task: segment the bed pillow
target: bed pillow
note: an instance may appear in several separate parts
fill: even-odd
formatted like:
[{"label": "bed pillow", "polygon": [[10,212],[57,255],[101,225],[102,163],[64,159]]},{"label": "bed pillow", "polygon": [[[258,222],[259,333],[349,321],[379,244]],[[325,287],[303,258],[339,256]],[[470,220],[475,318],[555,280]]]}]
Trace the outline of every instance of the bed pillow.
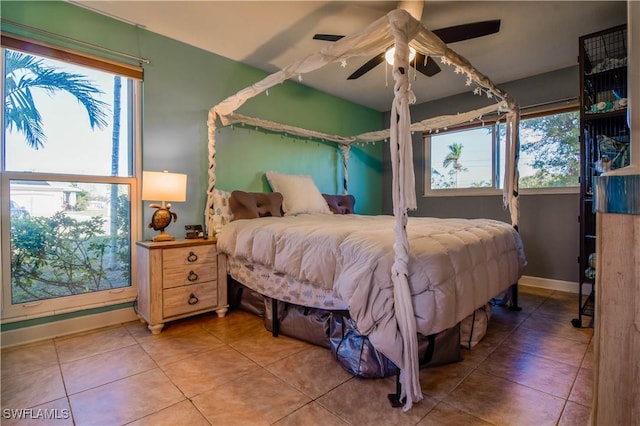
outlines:
[{"label": "bed pillow", "polygon": [[263,217],[282,217],[282,210],[281,212],[283,198],[281,194],[277,192],[267,193],[250,193],[242,191],[232,191],[229,201],[233,215],[233,220],[244,219],[251,219]]},{"label": "bed pillow", "polygon": [[285,216],[307,213],[313,213],[330,214],[331,212],[327,204],[314,182],[312,177],[308,175],[294,175],[284,174],[273,171],[267,171],[265,175],[271,187],[274,192],[280,192],[283,196],[283,209]]},{"label": "bed pillow", "polygon": [[213,221],[215,234],[218,234],[224,226],[233,220],[233,214],[229,204],[230,193],[220,189],[214,188],[212,192],[214,207],[214,212]]},{"label": "bed pillow", "polygon": [[335,214],[354,214],[355,197],[349,194],[347,195],[337,195],[321,194],[326,201],[331,212]]}]

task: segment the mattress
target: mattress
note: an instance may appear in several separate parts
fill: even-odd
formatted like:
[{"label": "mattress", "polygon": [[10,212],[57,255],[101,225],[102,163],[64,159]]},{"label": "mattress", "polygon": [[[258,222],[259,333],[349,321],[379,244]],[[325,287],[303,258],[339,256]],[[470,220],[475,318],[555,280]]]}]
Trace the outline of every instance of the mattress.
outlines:
[{"label": "mattress", "polygon": [[[391,269],[394,259],[394,217],[385,216],[317,214],[237,220],[226,225],[218,235],[218,249],[230,258],[230,264],[251,271],[258,271],[252,282],[240,282],[268,296],[302,305],[327,308],[326,303],[342,308],[346,306],[362,334],[367,335],[375,347],[395,363],[401,366],[402,344],[395,313]],[[490,219],[447,219],[410,217],[407,226],[410,254],[408,279],[418,334],[431,335],[452,327],[521,278],[526,262],[521,238],[511,225]]]}]

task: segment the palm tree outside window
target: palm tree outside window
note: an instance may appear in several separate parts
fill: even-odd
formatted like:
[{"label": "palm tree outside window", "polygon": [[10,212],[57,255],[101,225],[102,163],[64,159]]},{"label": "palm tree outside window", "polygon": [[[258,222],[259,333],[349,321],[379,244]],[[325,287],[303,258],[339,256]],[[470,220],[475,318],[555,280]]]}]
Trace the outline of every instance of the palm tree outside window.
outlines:
[{"label": "palm tree outside window", "polygon": [[3,110],[4,127],[2,173],[3,188],[9,188],[8,205],[1,205],[3,214],[10,209],[9,221],[3,221],[2,254],[3,318],[10,318],[19,313],[55,310],[58,306],[82,308],[97,303],[121,302],[136,297],[132,284],[132,241],[138,235],[134,197],[137,186],[135,153],[139,151],[138,123],[139,115],[134,95],[141,81],[98,67],[88,67],[32,53],[3,47],[2,56],[4,61]]},{"label": "palm tree outside window", "polygon": [[[425,148],[425,168],[424,179],[425,195],[500,195],[504,177],[504,165],[505,147],[504,126],[499,120],[479,126],[473,125],[431,133],[424,136]],[[523,112],[519,130],[520,148],[518,167],[519,171],[519,188],[524,195],[529,191],[536,193],[542,192],[577,191],[579,172],[579,114],[577,108],[564,106],[527,114]]]}]

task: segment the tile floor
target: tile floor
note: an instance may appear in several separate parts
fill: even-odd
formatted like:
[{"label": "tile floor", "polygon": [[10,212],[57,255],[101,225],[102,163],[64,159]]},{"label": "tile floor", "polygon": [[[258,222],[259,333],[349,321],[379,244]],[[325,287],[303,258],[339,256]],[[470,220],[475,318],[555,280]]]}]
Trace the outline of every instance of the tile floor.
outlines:
[{"label": "tile floor", "polygon": [[[223,320],[208,314],[168,324],[160,335],[151,335],[141,323],[135,322],[18,347],[1,350],[2,425],[39,425],[327,425],[584,425],[588,423],[592,378],[592,328],[574,329],[570,321],[577,312],[577,295],[521,286],[520,299],[523,311],[515,312],[496,307],[485,339],[471,350],[463,350],[464,361],[421,371],[421,383],[425,398],[408,413],[389,407],[386,395],[394,390],[394,379],[363,379],[352,377],[333,360],[329,350],[282,336],[274,339],[263,325],[263,320],[242,311],[231,311]],[[32,419],[15,420],[9,410],[20,410]],[[58,418],[42,420],[43,415]]]}]

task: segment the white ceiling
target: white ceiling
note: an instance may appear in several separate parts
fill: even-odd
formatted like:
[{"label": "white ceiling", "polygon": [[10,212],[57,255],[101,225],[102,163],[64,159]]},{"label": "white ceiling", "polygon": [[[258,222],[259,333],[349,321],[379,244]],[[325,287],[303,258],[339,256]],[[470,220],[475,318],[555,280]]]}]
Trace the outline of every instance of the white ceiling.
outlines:
[{"label": "white ceiling", "polygon": [[[326,42],[311,39],[315,32],[348,35],[362,29],[397,6],[398,2],[380,1],[141,1],[116,0],[111,1],[75,0],[71,2],[138,25],[149,30],[269,72],[273,72],[322,48]],[[426,1],[421,22],[430,30],[471,22],[501,18],[500,33],[449,45],[497,84],[574,65],[577,61],[579,36],[625,23],[627,6],[625,1]],[[302,76],[304,84],[380,111],[389,111],[392,97],[392,81],[385,89],[385,67],[382,63],[359,79],[347,81],[348,76],[367,61],[369,57],[351,58],[345,68],[335,64]],[[442,72],[430,78],[419,73],[412,87],[420,103],[467,91],[463,76],[457,75],[447,66],[441,66]]]}]

